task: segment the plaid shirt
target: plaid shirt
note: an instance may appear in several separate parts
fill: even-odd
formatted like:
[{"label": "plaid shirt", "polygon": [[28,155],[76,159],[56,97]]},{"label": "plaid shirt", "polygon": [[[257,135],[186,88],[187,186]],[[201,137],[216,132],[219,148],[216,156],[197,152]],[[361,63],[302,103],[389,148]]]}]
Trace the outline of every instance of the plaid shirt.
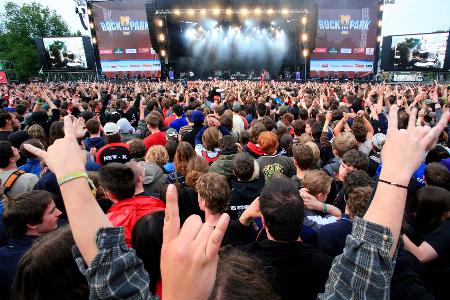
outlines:
[{"label": "plaid shirt", "polygon": [[136,255],[135,251],[129,248],[125,243],[123,227],[112,227],[108,228],[101,228],[97,233],[96,243],[99,251],[88,268],[76,245],[72,249],[73,255],[80,271],[87,279],[90,289],[90,299],[160,299],[157,297],[153,296],[149,290],[149,276],[144,267],[142,262]]},{"label": "plaid shirt", "polygon": [[318,299],[389,299],[390,293],[390,284],[394,268],[396,254],[393,259],[388,255],[393,244],[393,237],[389,229],[379,225],[364,220],[360,218],[355,218],[353,222],[353,227],[352,234],[347,237],[346,243],[343,254],[336,257],[333,262],[325,288],[325,292],[318,295]]},{"label": "plaid shirt", "polygon": [[[346,244],[343,254],[335,258],[326,285],[324,293],[318,295],[318,299],[389,299],[390,291],[390,284],[395,263],[395,259],[390,258],[389,252],[393,242],[393,237],[388,228],[369,222],[356,217],[353,222],[353,233],[347,237]],[[77,247],[73,247],[73,254],[80,270],[87,279],[90,289],[90,299],[158,299],[149,292],[149,275],[144,269],[142,261],[137,257],[135,251],[127,247],[124,241],[124,229],[120,227],[100,229],[97,234],[97,244],[99,251],[89,267],[87,267]]]}]

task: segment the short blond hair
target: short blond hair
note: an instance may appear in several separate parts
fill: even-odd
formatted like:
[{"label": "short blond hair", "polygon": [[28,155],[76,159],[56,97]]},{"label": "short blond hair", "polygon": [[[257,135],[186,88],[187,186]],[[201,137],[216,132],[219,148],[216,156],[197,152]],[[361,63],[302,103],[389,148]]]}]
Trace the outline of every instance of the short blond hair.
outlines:
[{"label": "short blond hair", "polygon": [[167,151],[164,146],[160,145],[155,145],[151,147],[150,147],[146,154],[145,159],[146,162],[153,162],[161,166],[168,162],[169,160],[169,156]]},{"label": "short blond hair", "polygon": [[332,144],[332,148],[341,159],[345,153],[353,149],[358,149],[358,143],[355,137],[352,133],[348,132],[345,132],[338,136],[333,138]]},{"label": "short blond hair", "polygon": [[302,180],[302,186],[308,190],[310,194],[314,196],[320,193],[324,194],[329,193],[331,187],[332,179],[324,170],[312,170],[306,172]]}]

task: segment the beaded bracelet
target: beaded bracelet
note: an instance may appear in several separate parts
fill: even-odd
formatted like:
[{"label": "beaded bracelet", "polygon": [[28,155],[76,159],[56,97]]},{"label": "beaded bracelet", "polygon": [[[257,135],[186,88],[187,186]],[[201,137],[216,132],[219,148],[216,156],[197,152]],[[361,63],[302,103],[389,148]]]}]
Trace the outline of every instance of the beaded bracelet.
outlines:
[{"label": "beaded bracelet", "polygon": [[408,186],[403,185],[393,182],[385,181],[387,180],[378,179],[378,181],[384,183],[394,186],[406,189],[408,189]]},{"label": "beaded bracelet", "polygon": [[88,174],[85,172],[74,172],[62,177],[57,179],[58,185],[61,185],[78,178],[84,178],[89,179]]}]

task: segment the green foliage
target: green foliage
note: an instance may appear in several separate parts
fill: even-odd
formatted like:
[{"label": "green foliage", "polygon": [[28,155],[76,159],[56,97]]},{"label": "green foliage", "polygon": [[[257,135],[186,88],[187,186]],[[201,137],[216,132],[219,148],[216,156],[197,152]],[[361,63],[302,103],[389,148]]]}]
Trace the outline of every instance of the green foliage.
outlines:
[{"label": "green foliage", "polygon": [[16,73],[21,80],[26,80],[28,77],[37,75],[40,67],[38,52],[34,42],[34,38],[49,36],[71,36],[67,24],[55,11],[34,2],[20,6],[12,2],[7,2],[4,7],[4,12],[0,17],[0,60],[16,61]]}]

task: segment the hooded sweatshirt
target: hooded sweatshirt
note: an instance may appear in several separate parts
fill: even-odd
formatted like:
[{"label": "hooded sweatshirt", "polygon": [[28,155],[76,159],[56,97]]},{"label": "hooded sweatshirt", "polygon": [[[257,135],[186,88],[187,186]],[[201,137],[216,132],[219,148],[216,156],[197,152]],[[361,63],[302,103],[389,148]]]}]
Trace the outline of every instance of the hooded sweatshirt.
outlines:
[{"label": "hooded sweatshirt", "polygon": [[257,179],[248,181],[238,181],[234,179],[231,180],[231,187],[232,189],[230,195],[229,215],[232,220],[238,219],[245,209],[260,195],[261,191],[264,186],[264,181],[262,177]]},{"label": "hooded sweatshirt", "polygon": [[89,152],[92,147],[94,147],[98,150],[104,146],[105,146],[106,142],[105,141],[102,137],[94,137],[92,138],[88,137],[83,140],[83,142],[85,146],[86,151],[88,151]]},{"label": "hooded sweatshirt", "polygon": [[244,147],[244,151],[250,154],[252,157],[256,159],[264,155],[264,152],[260,149],[259,145],[255,144],[251,142],[248,142],[246,146]]},{"label": "hooded sweatshirt", "polygon": [[144,170],[145,174],[144,181],[143,183],[145,192],[150,193],[157,193],[159,194],[162,187],[166,182],[167,176],[168,175],[164,174],[163,169],[157,164],[153,162],[144,162],[143,165]]},{"label": "hooded sweatshirt", "polygon": [[215,161],[210,165],[209,172],[215,172],[225,176],[228,181],[232,176],[233,178],[232,165],[232,161],[235,155],[236,154],[231,154],[227,155],[223,154],[219,157],[219,159]]}]

